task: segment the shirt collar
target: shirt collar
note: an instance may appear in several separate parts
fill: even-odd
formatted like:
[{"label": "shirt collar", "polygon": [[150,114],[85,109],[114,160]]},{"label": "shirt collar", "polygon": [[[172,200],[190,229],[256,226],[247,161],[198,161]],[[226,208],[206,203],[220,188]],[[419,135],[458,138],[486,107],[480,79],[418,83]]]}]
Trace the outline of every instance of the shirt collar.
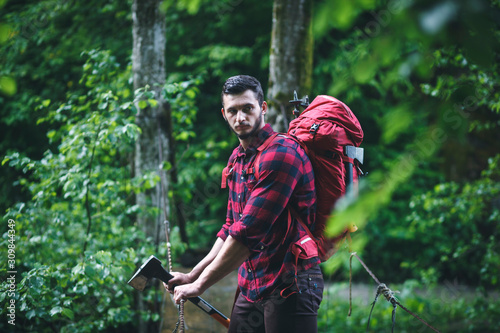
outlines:
[{"label": "shirt collar", "polygon": [[257,148],[264,143],[265,140],[274,133],[270,124],[266,124],[259,132],[257,132],[247,149],[246,152],[240,144],[239,151],[240,154],[246,153],[245,154],[251,155],[256,152]]}]

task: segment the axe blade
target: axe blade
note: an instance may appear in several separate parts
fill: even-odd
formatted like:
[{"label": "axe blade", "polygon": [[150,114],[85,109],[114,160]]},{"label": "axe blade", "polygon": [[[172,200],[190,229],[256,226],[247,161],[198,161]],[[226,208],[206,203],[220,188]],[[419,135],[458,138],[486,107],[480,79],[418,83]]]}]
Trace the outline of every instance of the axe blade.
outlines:
[{"label": "axe blade", "polygon": [[359,147],[351,146],[345,146],[344,148],[344,152],[346,156],[353,159],[353,160],[357,160],[360,164],[363,164],[364,156],[364,149]]},{"label": "axe blade", "polygon": [[144,290],[146,285],[148,281],[148,279],[142,275],[139,275],[137,272],[128,282],[128,284],[137,290],[142,291]]},{"label": "axe blade", "polygon": [[159,259],[152,255],[137,271],[133,276],[127,283],[139,291],[143,291],[148,281],[153,278],[157,278],[165,282],[168,282],[172,276],[164,270]]}]

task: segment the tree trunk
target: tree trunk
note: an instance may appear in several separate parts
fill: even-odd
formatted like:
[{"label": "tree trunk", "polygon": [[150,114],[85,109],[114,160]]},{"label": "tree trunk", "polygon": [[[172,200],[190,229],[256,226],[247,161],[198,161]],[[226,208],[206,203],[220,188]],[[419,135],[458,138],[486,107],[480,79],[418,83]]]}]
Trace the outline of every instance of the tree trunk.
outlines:
[{"label": "tree trunk", "polygon": [[273,22],[270,58],[269,88],[267,98],[270,107],[268,112],[266,121],[272,125],[274,130],[283,132],[288,129],[290,110],[289,100],[293,99],[293,91],[297,90],[299,98],[310,93],[312,82],[313,47],[312,23],[311,19],[312,11],[312,0],[274,0]]},{"label": "tree trunk", "polygon": [[[168,161],[169,155],[168,129],[169,125],[169,110],[160,93],[166,77],[165,62],[166,32],[165,16],[160,10],[161,0],[134,0],[132,7],[133,33],[133,45],[132,64],[134,89],[143,88],[149,86],[148,90],[153,91],[158,102],[156,106],[149,106],[142,109],[137,105],[136,123],[141,128],[142,133],[136,143],[134,169],[136,177],[141,177],[149,173],[158,173],[161,162],[159,156],[161,151],[162,159]],[[137,217],[137,224],[145,234],[153,239],[158,247],[160,239],[160,228],[163,224],[160,217],[156,212],[168,206],[168,181],[158,182],[156,187],[137,194],[136,203],[142,208]],[[140,318],[139,332],[158,331],[158,327],[153,327]],[[149,311],[160,313],[160,307],[157,301]],[[138,309],[146,309],[140,296],[137,303]],[[164,198],[162,198],[162,182],[164,187]],[[161,178],[166,180],[165,172]]]},{"label": "tree trunk", "polygon": [[[168,132],[168,110],[160,95],[161,89],[165,82],[165,45],[166,41],[165,32],[165,18],[159,9],[160,0],[133,0],[133,55],[132,59],[133,65],[133,71],[134,89],[143,88],[148,85],[150,90],[154,92],[158,105],[154,107],[150,106],[142,109],[137,105],[138,112],[136,116],[136,122],[143,132],[136,143],[135,162],[135,176],[141,177],[149,172],[157,172],[160,164],[159,157],[159,140],[161,140],[163,158],[168,160],[169,153]],[[156,188],[137,195],[137,203],[142,207],[152,207],[163,208],[157,205],[162,200],[158,198],[160,191]],[[138,224],[148,237],[156,238],[156,219],[150,214],[141,213],[138,217]]]}]

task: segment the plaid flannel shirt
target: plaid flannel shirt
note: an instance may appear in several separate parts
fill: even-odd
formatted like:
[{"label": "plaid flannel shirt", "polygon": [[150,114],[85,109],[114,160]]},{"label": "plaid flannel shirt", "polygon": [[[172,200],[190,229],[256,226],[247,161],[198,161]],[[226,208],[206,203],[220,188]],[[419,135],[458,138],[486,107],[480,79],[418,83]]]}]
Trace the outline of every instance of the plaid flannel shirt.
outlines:
[{"label": "plaid flannel shirt", "polygon": [[[257,181],[253,174],[246,174],[246,170],[253,165],[257,149],[274,132],[268,123],[258,134],[253,143],[244,151],[240,144],[233,152],[228,163],[234,163],[232,173],[228,178],[229,194],[226,222],[217,235],[224,240],[230,235],[250,249],[251,253],[248,259],[239,267],[238,282],[242,295],[251,302],[260,301],[293,284],[296,268],[295,259],[291,251],[291,245],[308,234],[294,217],[288,230],[289,211],[285,207],[289,204],[312,230],[314,223],[316,198],[314,187],[314,176],[311,162],[301,147],[293,140],[279,135],[273,141],[261,154],[259,165],[259,176]],[[298,270],[308,269],[319,263],[319,257],[299,261]]]}]

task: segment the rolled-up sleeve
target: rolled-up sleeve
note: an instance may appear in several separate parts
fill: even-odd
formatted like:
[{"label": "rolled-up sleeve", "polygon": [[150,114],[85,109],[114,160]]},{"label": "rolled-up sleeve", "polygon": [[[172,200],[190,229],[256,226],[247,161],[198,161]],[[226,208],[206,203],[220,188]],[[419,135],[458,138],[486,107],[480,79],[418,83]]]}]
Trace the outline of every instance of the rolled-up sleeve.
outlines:
[{"label": "rolled-up sleeve", "polygon": [[232,214],[233,216],[231,200],[229,198],[228,200],[228,205],[227,210],[226,221],[223,225],[219,232],[217,233],[217,237],[218,237],[225,241],[229,235],[229,229],[233,223]]}]

